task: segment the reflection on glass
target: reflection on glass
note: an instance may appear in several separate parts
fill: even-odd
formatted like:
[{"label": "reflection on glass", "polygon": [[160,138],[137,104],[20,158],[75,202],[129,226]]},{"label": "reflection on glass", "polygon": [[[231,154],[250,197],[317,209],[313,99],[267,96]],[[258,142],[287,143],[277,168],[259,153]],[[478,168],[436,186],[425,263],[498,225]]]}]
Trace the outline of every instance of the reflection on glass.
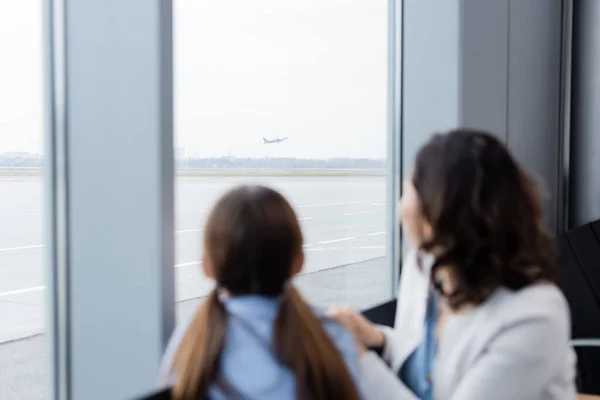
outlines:
[{"label": "reflection on glass", "polygon": [[387,299],[390,294],[389,265],[386,261],[386,170],[387,0],[342,1],[238,0],[224,2],[176,0],[174,4],[176,175],[176,290],[180,315],[189,313],[212,284],[199,274],[202,228],[208,211],[218,196],[234,185],[248,182],[265,184],[280,190],[295,207],[302,224],[305,240],[306,266],[297,283],[311,302],[320,305],[339,302],[363,308]]},{"label": "reflection on glass", "polygon": [[46,365],[43,333],[44,329],[44,289],[43,239],[42,147],[43,138],[42,95],[43,86],[42,77],[42,1],[2,1],[0,5],[0,247],[0,372],[0,399],[37,399],[46,397],[45,388],[45,369]]}]

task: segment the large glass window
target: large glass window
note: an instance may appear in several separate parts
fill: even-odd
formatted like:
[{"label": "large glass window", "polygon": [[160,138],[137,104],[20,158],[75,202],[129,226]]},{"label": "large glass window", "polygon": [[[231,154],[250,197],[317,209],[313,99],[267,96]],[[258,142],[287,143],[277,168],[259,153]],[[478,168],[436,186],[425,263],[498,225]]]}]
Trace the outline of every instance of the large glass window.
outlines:
[{"label": "large glass window", "polygon": [[45,343],[43,339],[45,294],[43,251],[44,242],[43,231],[42,148],[43,137],[42,98],[43,87],[42,76],[42,1],[2,1],[0,7],[0,247],[0,399],[34,399],[45,398]]},{"label": "large glass window", "polygon": [[311,302],[322,306],[335,302],[365,308],[391,297],[390,261],[386,260],[387,216],[386,192],[388,27],[388,0],[330,0],[314,1],[268,0],[193,1],[177,0],[174,4],[175,152],[176,164],[176,293],[180,313],[187,314],[210,289],[212,283],[201,277],[199,270],[202,228],[208,211],[218,196],[238,183],[262,183],[278,189],[292,202],[301,221],[305,238],[306,268],[296,282]]}]

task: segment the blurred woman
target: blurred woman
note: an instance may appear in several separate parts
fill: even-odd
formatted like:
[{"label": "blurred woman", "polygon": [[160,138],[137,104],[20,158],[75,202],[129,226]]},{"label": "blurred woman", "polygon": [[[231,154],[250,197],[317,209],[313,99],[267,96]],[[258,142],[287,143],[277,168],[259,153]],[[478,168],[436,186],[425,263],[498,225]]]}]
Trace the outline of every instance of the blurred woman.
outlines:
[{"label": "blurred woman", "polygon": [[219,200],[209,217],[205,228],[203,266],[204,274],[216,281],[216,286],[207,297],[191,321],[174,333],[165,355],[163,372],[173,382],[173,394],[176,399],[294,399],[328,399],[353,400],[359,397],[353,380],[358,374],[358,357],[352,336],[339,324],[313,311],[292,285],[292,277],[301,271],[304,262],[301,230],[295,214],[288,202],[277,192],[261,186],[247,186],[232,190]]},{"label": "blurred woman", "polygon": [[570,320],[568,304],[556,284],[558,271],[553,240],[543,221],[539,190],[532,178],[515,162],[502,143],[489,133],[470,130],[457,130],[433,136],[418,152],[411,178],[405,182],[400,206],[403,228],[413,248],[403,266],[394,331],[375,326],[349,309],[333,310],[333,316],[350,328],[365,347],[380,347],[383,360],[370,351],[362,357],[363,387],[366,398],[387,399],[491,400],[524,399],[530,400],[575,399],[575,360],[570,345]]}]

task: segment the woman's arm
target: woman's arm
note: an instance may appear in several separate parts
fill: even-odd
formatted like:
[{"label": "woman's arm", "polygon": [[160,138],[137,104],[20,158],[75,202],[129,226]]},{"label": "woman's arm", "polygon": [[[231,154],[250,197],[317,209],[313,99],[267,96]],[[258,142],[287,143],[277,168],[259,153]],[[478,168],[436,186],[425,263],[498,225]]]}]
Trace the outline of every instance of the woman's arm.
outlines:
[{"label": "woman's arm", "polygon": [[[419,400],[403,383],[398,376],[390,368],[389,364],[397,350],[395,345],[397,333],[391,328],[372,324],[361,315],[348,308],[333,307],[328,314],[347,328],[352,334],[356,341],[356,346],[359,350],[360,355],[359,368],[359,385],[363,399],[392,400]],[[366,351],[365,346],[375,350],[375,351]]]},{"label": "woman's arm", "polygon": [[395,354],[396,350],[394,345],[396,332],[394,332],[394,329],[386,326],[378,325],[376,327],[381,333],[383,339],[381,343],[377,348],[377,353],[385,362],[389,367],[391,364],[393,355]]},{"label": "woman's arm", "polygon": [[418,400],[418,398],[409,390],[383,361],[378,355],[373,352],[366,352],[360,357],[361,377],[361,391],[365,399],[390,400]]}]

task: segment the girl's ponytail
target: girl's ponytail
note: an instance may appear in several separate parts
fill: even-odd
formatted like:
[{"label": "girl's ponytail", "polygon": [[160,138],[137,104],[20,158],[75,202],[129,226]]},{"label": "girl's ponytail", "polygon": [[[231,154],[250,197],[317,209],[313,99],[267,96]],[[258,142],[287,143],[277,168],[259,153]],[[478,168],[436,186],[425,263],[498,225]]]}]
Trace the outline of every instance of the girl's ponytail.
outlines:
[{"label": "girl's ponytail", "polygon": [[177,378],[172,390],[174,398],[184,400],[199,399],[206,395],[211,384],[217,381],[220,364],[220,357],[223,347],[228,317],[223,305],[219,299],[217,290],[213,289],[198,310],[184,336],[174,356],[171,368]]},{"label": "girl's ponytail", "polygon": [[279,358],[289,367],[296,376],[297,398],[303,400],[357,400],[359,396],[353,380],[339,351],[323,328],[322,322],[316,317],[311,309],[298,292],[291,284],[284,291],[280,311],[274,325],[274,340],[275,348]]}]

